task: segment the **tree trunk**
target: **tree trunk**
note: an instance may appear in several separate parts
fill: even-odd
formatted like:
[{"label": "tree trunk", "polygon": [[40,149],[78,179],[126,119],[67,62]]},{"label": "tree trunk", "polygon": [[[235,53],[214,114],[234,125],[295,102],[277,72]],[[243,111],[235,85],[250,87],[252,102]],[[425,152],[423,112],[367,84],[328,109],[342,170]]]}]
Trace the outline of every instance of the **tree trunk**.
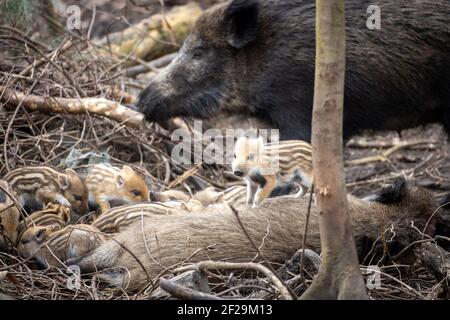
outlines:
[{"label": "tree trunk", "polygon": [[312,127],[313,163],[317,204],[320,211],[319,220],[322,254],[322,262],[317,277],[301,299],[367,299],[364,282],[360,272],[351,225],[346,194],[343,155],[343,106],[345,71],[345,23],[344,0],[316,0],[316,49],[315,88]]}]

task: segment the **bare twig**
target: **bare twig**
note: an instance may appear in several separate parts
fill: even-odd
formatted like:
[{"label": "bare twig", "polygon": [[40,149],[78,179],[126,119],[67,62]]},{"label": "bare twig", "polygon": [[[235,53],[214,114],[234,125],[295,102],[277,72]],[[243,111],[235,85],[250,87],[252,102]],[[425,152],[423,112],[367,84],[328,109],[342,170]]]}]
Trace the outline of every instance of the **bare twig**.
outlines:
[{"label": "bare twig", "polygon": [[174,270],[175,273],[179,273],[191,270],[196,270],[205,271],[210,269],[225,270],[254,270],[263,273],[273,284],[278,290],[283,299],[288,300],[292,300],[292,296],[293,297],[287,288],[275,273],[270,270],[264,266],[260,264],[256,263],[237,263],[223,262],[208,261],[204,261],[188,266],[178,268]]},{"label": "bare twig", "polygon": [[419,145],[428,145],[429,148],[433,146],[429,141],[416,141],[412,142],[408,142],[402,143],[397,144],[382,152],[381,154],[364,158],[352,160],[346,162],[347,165],[359,165],[366,164],[374,162],[382,162],[387,161],[388,156],[397,151],[404,148],[407,148]]},{"label": "bare twig", "polygon": [[308,229],[309,225],[310,215],[312,202],[313,198],[314,189],[314,185],[313,183],[310,189],[310,193],[307,212],[305,222],[303,235],[302,244],[302,251],[300,261],[300,272],[301,280],[306,286],[306,283],[304,275],[304,258],[306,246],[307,234]]},{"label": "bare twig", "polygon": [[193,300],[223,300],[223,299],[213,295],[197,291],[178,284],[174,282],[164,278],[160,278],[160,287],[167,292],[173,296],[180,299]]}]

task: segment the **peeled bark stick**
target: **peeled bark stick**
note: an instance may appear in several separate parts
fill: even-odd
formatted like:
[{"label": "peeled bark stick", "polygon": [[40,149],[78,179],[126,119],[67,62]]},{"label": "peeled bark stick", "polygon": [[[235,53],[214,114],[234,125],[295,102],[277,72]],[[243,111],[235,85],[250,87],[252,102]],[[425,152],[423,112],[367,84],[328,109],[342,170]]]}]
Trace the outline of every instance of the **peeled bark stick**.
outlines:
[{"label": "peeled bark stick", "polygon": [[252,270],[263,273],[272,283],[277,289],[280,293],[281,297],[285,300],[292,300],[292,297],[289,291],[286,287],[274,273],[268,268],[262,265],[263,264],[249,262],[247,263],[238,263],[218,261],[202,261],[195,264],[188,266],[178,268],[174,270],[174,273],[180,272],[184,272],[190,270],[198,270],[203,271],[211,269],[224,270]]},{"label": "peeled bark stick", "polygon": [[319,224],[322,253],[322,262],[317,276],[312,284],[302,296],[301,299],[368,299],[363,279],[359,267],[346,192],[343,155],[343,110],[345,67],[345,21],[344,0],[316,0],[316,59],[314,100],[312,126],[313,170],[316,197],[319,210]]},{"label": "peeled bark stick", "polygon": [[0,101],[12,105],[18,105],[23,98],[23,107],[29,111],[33,111],[70,114],[79,115],[91,114],[105,117],[125,125],[131,128],[141,128],[144,122],[144,116],[140,113],[124,106],[116,102],[108,100],[104,98],[85,98],[81,99],[69,98],[62,98],[46,97],[35,95],[29,95],[25,96],[24,93],[12,90],[6,87],[0,86]]},{"label": "peeled bark stick", "polygon": [[189,33],[198,17],[202,14],[202,10],[198,4],[194,3],[190,3],[183,6],[175,7],[165,14],[157,14],[134,25],[122,31],[109,35],[95,43],[105,48],[104,55],[117,54],[120,56],[127,55],[131,53],[134,57],[146,60],[152,60],[179,49],[179,44],[182,43]]},{"label": "peeled bark stick", "polygon": [[200,292],[176,283],[176,282],[164,278],[160,278],[160,287],[174,297],[185,300],[224,300],[211,294]]}]

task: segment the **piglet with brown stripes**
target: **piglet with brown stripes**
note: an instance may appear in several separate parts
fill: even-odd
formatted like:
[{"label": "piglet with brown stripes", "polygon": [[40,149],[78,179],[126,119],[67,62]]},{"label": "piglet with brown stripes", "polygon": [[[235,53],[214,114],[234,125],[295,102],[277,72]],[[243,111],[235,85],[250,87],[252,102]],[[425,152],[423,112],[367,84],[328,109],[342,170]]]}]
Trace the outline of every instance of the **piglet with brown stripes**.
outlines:
[{"label": "piglet with brown stripes", "polygon": [[72,220],[88,212],[87,191],[84,182],[73,169],[66,169],[64,173],[58,171],[49,167],[41,166],[16,168],[3,177],[11,186],[16,194],[21,205],[31,210],[36,208],[42,209],[47,203],[55,203],[71,208]]}]

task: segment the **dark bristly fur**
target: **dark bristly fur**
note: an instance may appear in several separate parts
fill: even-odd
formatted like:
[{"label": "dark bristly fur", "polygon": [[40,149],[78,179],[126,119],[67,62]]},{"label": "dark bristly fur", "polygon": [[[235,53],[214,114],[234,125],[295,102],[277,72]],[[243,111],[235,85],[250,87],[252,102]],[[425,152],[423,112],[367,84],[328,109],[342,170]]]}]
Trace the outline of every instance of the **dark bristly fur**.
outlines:
[{"label": "dark bristly fur", "polygon": [[366,200],[371,201],[377,202],[385,204],[389,204],[396,203],[400,201],[404,198],[406,191],[406,179],[402,177],[396,179],[392,184],[384,187],[377,193],[373,195],[367,197]]},{"label": "dark bristly fur", "polygon": [[[141,92],[137,104],[149,121],[162,121],[175,116],[212,117],[220,111],[232,113],[248,113],[270,122],[281,131],[281,139],[310,140],[313,93],[315,47],[315,1],[299,0],[281,1],[277,0],[257,1],[235,0],[208,10],[198,21],[192,33],[185,42],[178,56],[171,65]],[[375,3],[371,0],[346,0],[347,36],[344,123],[344,134],[346,139],[364,129],[379,130],[398,130],[432,122],[441,122],[450,133],[450,25],[449,20],[450,0],[384,0],[375,2],[381,7],[381,30],[369,30],[366,26],[368,6]]]}]

